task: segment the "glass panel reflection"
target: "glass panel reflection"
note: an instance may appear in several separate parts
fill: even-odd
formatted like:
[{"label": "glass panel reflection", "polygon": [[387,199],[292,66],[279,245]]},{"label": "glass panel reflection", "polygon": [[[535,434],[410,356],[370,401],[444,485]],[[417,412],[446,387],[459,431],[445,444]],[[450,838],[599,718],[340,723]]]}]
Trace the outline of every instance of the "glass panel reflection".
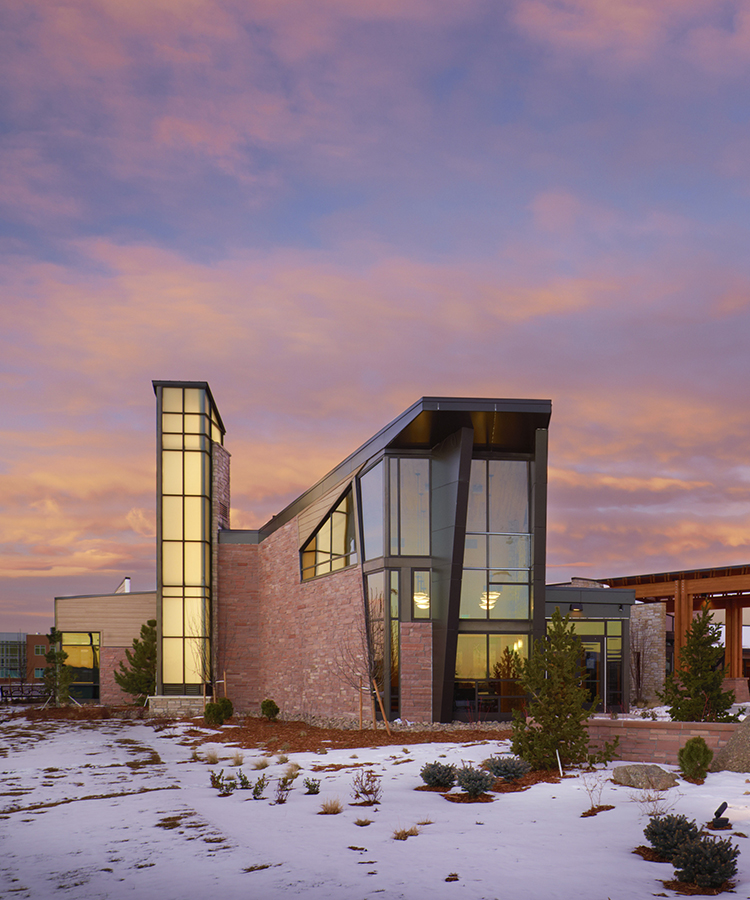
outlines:
[{"label": "glass panel reflection", "polygon": [[489,535],[489,567],[528,568],[531,564],[531,546],[530,535],[517,535],[506,534],[502,535]]},{"label": "glass panel reflection", "polygon": [[364,548],[364,559],[368,560],[383,556],[384,548],[383,520],[384,508],[383,462],[381,461],[360,478],[360,487],[362,502],[362,517]]},{"label": "glass panel reflection", "polygon": [[339,570],[356,563],[357,559],[355,545],[353,509],[353,494],[350,488],[334,509],[329,514],[312,537],[305,544],[301,550],[301,578],[305,580]]},{"label": "glass panel reflection", "polygon": [[527,619],[529,615],[529,586],[524,584],[500,585],[490,583],[489,588],[488,612],[491,619]]},{"label": "glass panel reflection", "polygon": [[512,532],[521,533],[529,531],[529,491],[528,462],[513,460],[488,460],[489,501],[488,508],[489,515],[488,530],[492,532]]}]

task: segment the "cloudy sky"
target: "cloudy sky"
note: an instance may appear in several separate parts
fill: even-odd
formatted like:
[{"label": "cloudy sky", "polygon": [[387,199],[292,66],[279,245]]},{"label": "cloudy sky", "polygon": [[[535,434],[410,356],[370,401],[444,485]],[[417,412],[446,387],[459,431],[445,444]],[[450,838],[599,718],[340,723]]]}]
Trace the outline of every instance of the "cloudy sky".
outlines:
[{"label": "cloudy sky", "polygon": [[750,352],[750,0],[239,0],[7,0],[0,7],[0,367],[3,399],[0,444],[0,631],[48,629],[55,595],[111,590],[128,574],[135,590],[154,587],[154,379],[208,380],[224,419],[233,463],[233,526],[258,526],[422,394],[552,399],[548,581],[750,562]]}]

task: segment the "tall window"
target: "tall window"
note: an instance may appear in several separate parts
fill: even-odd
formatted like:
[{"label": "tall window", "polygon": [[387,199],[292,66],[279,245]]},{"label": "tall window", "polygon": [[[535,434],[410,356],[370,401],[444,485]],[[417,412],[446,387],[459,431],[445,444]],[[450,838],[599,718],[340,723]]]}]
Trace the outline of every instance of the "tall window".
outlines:
[{"label": "tall window", "polygon": [[383,473],[384,465],[382,460],[360,477],[360,489],[362,516],[363,541],[364,545],[363,554],[365,561],[384,556],[384,488]]},{"label": "tall window", "polygon": [[478,619],[528,619],[530,612],[530,580],[532,557],[531,536],[529,532],[529,463],[517,460],[472,460],[460,613],[461,618]]},{"label": "tall window", "polygon": [[223,437],[217,413],[207,391],[203,387],[160,386],[157,393],[160,422],[159,470],[161,490],[159,528],[162,653],[162,682],[165,693],[199,693],[200,684],[210,680],[211,537],[212,442],[222,443]]},{"label": "tall window", "polygon": [[315,533],[304,545],[301,552],[302,580],[307,580],[342,569],[357,562],[355,539],[353,509],[353,497],[351,487],[321,524]]},{"label": "tall window", "polygon": [[426,556],[430,554],[430,459],[408,457],[399,459],[393,458],[389,460],[390,470],[390,553],[394,555],[415,556]]}]

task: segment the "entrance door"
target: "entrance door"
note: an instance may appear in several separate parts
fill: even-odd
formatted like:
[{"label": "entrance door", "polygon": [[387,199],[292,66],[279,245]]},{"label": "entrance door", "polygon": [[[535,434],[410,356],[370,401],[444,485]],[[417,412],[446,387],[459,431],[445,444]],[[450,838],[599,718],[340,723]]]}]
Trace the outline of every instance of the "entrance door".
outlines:
[{"label": "entrance door", "polygon": [[583,686],[589,691],[589,698],[586,705],[590,707],[597,696],[600,702],[607,696],[606,691],[604,657],[604,638],[588,637],[582,641],[583,665]]}]

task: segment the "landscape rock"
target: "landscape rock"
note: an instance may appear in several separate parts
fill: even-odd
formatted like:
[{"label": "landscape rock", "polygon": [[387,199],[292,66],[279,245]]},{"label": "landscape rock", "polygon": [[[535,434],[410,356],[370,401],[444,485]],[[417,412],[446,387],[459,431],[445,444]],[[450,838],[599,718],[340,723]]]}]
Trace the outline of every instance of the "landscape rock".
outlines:
[{"label": "landscape rock", "polygon": [[714,772],[723,771],[744,772],[750,772],[750,716],[739,723],[726,745],[722,748],[715,752],[709,771]]},{"label": "landscape rock", "polygon": [[656,765],[634,764],[615,767],[612,774],[613,781],[617,784],[642,789],[665,790],[675,786],[678,782],[675,776]]}]

